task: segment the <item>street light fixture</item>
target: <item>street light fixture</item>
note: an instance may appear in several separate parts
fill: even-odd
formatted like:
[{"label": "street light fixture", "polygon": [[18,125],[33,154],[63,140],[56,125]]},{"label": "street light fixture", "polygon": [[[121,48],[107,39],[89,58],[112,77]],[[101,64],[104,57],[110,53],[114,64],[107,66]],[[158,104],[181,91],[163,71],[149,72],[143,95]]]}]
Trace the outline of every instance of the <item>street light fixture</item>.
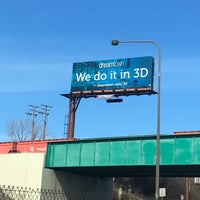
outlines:
[{"label": "street light fixture", "polygon": [[112,40],[112,45],[116,46],[117,45],[120,43],[151,43],[155,45],[157,47],[158,51],[158,70],[157,75],[158,73],[158,77],[157,100],[157,130],[156,147],[156,165],[155,190],[155,200],[158,200],[159,198],[159,188],[160,170],[160,86],[161,68],[161,54],[160,47],[157,42],[156,42],[153,40],[128,40],[122,41],[116,40]]}]

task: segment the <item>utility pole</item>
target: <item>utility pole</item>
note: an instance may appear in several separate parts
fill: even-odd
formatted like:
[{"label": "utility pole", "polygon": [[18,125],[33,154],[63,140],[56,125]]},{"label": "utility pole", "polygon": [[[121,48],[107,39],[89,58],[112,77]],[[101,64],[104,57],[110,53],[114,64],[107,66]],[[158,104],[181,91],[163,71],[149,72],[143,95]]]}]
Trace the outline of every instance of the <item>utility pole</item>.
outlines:
[{"label": "utility pole", "polygon": [[44,114],[44,122],[43,129],[42,140],[45,140],[46,136],[46,131],[47,117],[49,115],[48,110],[49,112],[49,108],[53,108],[51,106],[45,105],[42,104],[41,106],[43,107],[41,108],[43,111],[38,113],[43,114]]},{"label": "utility pole", "polygon": [[31,140],[34,140],[35,138],[35,129],[34,131],[35,123],[35,118],[37,115],[38,111],[36,110],[40,107],[33,105],[29,105],[30,108],[31,106],[30,110],[31,111],[26,113],[26,114],[32,116],[32,129]]},{"label": "utility pole", "polygon": [[186,187],[186,200],[189,200],[190,198],[190,178],[188,177],[186,177],[186,183],[185,181]]}]

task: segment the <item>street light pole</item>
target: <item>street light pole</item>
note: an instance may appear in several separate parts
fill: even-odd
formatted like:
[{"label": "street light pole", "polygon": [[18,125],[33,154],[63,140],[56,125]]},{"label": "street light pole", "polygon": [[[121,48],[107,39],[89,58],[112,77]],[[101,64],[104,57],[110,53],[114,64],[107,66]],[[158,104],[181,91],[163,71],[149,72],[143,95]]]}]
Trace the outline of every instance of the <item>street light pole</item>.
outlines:
[{"label": "street light pole", "polygon": [[158,200],[159,198],[159,188],[160,170],[160,87],[161,69],[161,52],[160,47],[157,42],[156,42],[153,40],[128,40],[122,41],[116,40],[112,40],[112,45],[116,46],[117,45],[120,43],[150,43],[154,44],[157,48],[158,52],[158,73],[157,71],[158,76],[158,80],[157,97],[157,130],[156,147],[156,165],[155,190],[155,200]]}]

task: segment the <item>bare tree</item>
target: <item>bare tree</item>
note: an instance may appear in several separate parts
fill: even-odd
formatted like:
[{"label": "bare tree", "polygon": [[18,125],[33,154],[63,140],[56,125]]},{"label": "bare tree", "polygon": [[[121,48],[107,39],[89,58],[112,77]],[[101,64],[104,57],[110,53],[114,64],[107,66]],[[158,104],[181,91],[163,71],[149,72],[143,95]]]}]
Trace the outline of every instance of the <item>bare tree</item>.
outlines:
[{"label": "bare tree", "polygon": [[40,132],[41,132],[41,126],[37,124],[35,127],[34,135],[32,137],[31,126],[31,122],[28,120],[12,120],[7,123],[7,134],[10,139],[15,142],[20,141],[27,141],[33,139],[31,140],[41,139],[42,136]]}]

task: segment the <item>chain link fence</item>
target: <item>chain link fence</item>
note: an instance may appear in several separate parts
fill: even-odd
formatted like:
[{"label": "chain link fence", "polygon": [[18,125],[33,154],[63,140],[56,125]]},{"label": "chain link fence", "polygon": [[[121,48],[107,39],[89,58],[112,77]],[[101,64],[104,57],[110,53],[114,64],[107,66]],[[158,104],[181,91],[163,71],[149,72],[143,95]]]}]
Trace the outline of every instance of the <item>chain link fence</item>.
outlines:
[{"label": "chain link fence", "polygon": [[[57,190],[39,189],[35,189],[23,187],[6,186],[4,186],[6,185],[0,186],[0,200],[154,200],[154,197],[146,197],[141,194],[135,193],[131,193],[126,191],[122,191],[120,194],[118,190],[114,190],[112,194],[105,194],[93,192],[70,192],[66,193],[65,194],[63,190]],[[182,199],[180,198],[167,198],[167,197],[164,199],[169,200],[167,199],[173,200]]]},{"label": "chain link fence", "polygon": [[112,195],[106,194],[102,194],[94,192],[73,192],[65,193],[61,190],[54,190],[38,189],[34,189],[23,187],[6,186],[4,185],[5,186],[0,186],[0,200],[112,200]]}]

